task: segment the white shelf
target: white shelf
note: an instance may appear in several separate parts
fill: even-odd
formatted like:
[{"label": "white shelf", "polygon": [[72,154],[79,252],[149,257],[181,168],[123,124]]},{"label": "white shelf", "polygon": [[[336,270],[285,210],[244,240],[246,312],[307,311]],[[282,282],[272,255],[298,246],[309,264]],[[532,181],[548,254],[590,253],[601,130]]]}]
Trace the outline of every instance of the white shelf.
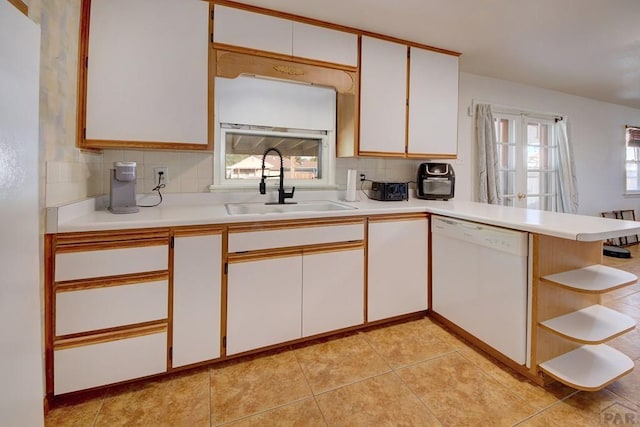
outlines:
[{"label": "white shelf", "polygon": [[597,391],[632,371],[634,367],[633,361],[622,353],[604,344],[583,346],[541,364],[539,366],[545,373],[559,381],[574,388],[587,391]]},{"label": "white shelf", "polygon": [[597,304],[586,308],[541,322],[540,325],[570,340],[585,344],[598,344],[606,341],[616,336],[632,330],[636,324],[633,318],[626,315]]},{"label": "white shelf", "polygon": [[582,268],[554,274],[542,277],[542,280],[579,292],[588,293],[602,293],[635,283],[638,279],[635,274],[598,264]]}]

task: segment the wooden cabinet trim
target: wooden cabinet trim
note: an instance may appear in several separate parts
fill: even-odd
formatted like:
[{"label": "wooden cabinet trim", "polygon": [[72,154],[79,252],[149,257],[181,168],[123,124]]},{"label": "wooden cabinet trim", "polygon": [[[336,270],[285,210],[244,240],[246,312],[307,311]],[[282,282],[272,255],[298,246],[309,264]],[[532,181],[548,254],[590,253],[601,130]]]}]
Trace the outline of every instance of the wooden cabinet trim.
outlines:
[{"label": "wooden cabinet trim", "polygon": [[219,44],[215,44],[216,66],[213,75],[228,78],[235,78],[245,73],[254,74],[277,78],[334,87],[338,93],[356,94],[357,70],[352,67],[348,67],[312,60],[300,59],[284,55],[250,49]]},{"label": "wooden cabinet trim", "polygon": [[277,17],[308,24],[332,29],[340,31],[373,37],[424,49],[455,56],[460,56],[461,53],[414,42],[394,37],[346,26],[336,24],[316,19],[256,6],[249,5],[227,0],[210,0],[212,3],[221,5]]},{"label": "wooden cabinet trim", "polygon": [[169,280],[169,270],[159,271],[140,273],[128,274],[116,276],[74,280],[54,283],[54,290],[56,293],[103,288],[117,286],[130,285],[149,282]]},{"label": "wooden cabinet trim", "polygon": [[226,44],[218,42],[214,42],[212,45],[214,51],[219,53],[218,57],[225,53],[229,54],[234,53],[246,55],[250,55],[252,57],[259,57],[268,58],[274,60],[289,61],[293,62],[297,65],[303,64],[315,67],[327,68],[352,73],[356,73],[358,69],[357,67],[343,64],[330,62],[284,54],[245,47]]},{"label": "wooden cabinet trim", "polygon": [[429,214],[423,213],[407,213],[403,214],[387,214],[370,216],[368,220],[369,223],[384,222],[402,221],[419,220],[425,220],[429,218]]},{"label": "wooden cabinet trim", "polygon": [[284,248],[260,250],[247,252],[234,253],[228,254],[227,260],[229,264],[248,262],[270,259],[282,258],[302,255],[302,248],[296,247],[294,248]]},{"label": "wooden cabinet trim", "polygon": [[15,7],[22,13],[26,16],[28,17],[28,5],[26,4],[21,0],[9,0],[9,3],[13,5]]},{"label": "wooden cabinet trim", "polygon": [[174,228],[173,233],[174,237],[188,237],[195,236],[214,235],[223,234],[226,228],[222,226],[203,226],[201,227],[188,227]]},{"label": "wooden cabinet trim", "polygon": [[341,225],[350,225],[359,224],[364,225],[365,221],[365,217],[355,216],[357,217],[345,217],[331,218],[300,220],[284,220],[265,223],[266,222],[255,222],[241,223],[229,226],[229,234],[233,233],[256,232],[283,229],[314,227]]},{"label": "wooden cabinet trim", "polygon": [[324,253],[343,251],[357,250],[364,249],[364,241],[359,241],[357,242],[348,242],[325,245],[318,245],[306,247],[302,249],[304,255],[308,255]]},{"label": "wooden cabinet trim", "polygon": [[125,326],[85,332],[57,337],[54,344],[54,350],[58,350],[89,345],[118,340],[165,332],[166,333],[168,329],[168,319],[158,320]]},{"label": "wooden cabinet trim", "polygon": [[139,141],[140,140],[111,140],[85,139],[81,148],[100,149],[111,149],[118,148],[141,149],[168,150],[209,151],[213,150],[213,144],[210,140],[208,144],[191,143],[171,142]]},{"label": "wooden cabinet trim", "polygon": [[129,248],[139,248],[153,246],[168,246],[169,241],[168,237],[166,238],[143,239],[131,241],[105,242],[71,244],[56,248],[56,254],[105,250]]},{"label": "wooden cabinet trim", "polygon": [[258,260],[278,258],[310,254],[314,254],[347,250],[361,249],[365,247],[363,239],[362,241],[346,242],[310,245],[293,247],[266,249],[252,251],[233,253],[228,254],[228,263],[248,262]]},{"label": "wooden cabinet trim", "polygon": [[89,38],[89,31],[91,0],[82,0],[80,12],[79,38],[78,59],[77,105],[76,118],[76,146],[81,149],[92,148],[87,146],[85,134],[86,124],[87,88],[88,54]]},{"label": "wooden cabinet trim", "polygon": [[120,230],[98,231],[76,232],[54,234],[56,250],[63,246],[85,243],[103,243],[147,239],[166,238],[168,243],[169,232],[169,228],[152,228],[148,229]]}]

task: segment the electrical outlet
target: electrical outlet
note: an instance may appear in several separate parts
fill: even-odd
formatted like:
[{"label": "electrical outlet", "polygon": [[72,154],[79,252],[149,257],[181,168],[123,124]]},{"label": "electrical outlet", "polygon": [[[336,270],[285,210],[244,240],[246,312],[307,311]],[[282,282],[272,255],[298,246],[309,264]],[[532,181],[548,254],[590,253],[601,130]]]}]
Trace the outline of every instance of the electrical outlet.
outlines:
[{"label": "electrical outlet", "polygon": [[164,166],[154,167],[154,183],[155,185],[162,184],[168,185],[169,180],[168,171],[168,167]]},{"label": "electrical outlet", "polygon": [[360,179],[361,183],[363,180],[364,182],[366,177],[365,174],[360,174]]}]

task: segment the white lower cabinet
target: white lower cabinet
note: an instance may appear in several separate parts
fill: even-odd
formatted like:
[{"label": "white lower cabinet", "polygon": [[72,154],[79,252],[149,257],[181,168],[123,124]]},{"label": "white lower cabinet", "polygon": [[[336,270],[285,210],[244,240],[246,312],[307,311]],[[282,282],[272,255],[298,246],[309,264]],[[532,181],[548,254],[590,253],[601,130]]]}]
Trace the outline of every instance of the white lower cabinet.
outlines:
[{"label": "white lower cabinet", "polygon": [[220,233],[181,236],[177,231],[174,239],[173,318],[172,355],[172,368],[214,359],[220,356],[221,289],[222,237]]},{"label": "white lower cabinet", "polygon": [[305,254],[303,258],[302,335],[304,337],[361,324],[364,322],[364,248],[350,250]]},{"label": "white lower cabinet", "polygon": [[101,386],[126,380],[148,376],[166,371],[167,341],[167,335],[166,330],[161,332],[127,338],[70,347],[55,350],[54,357],[55,383],[54,394],[60,394]]},{"label": "white lower cabinet", "polygon": [[368,246],[368,321],[374,321],[428,309],[428,222],[427,217],[403,220],[375,219],[375,217],[369,221]]},{"label": "white lower cabinet", "polygon": [[227,297],[227,341],[226,354],[230,355],[295,339],[301,338],[302,262],[302,255],[263,259],[228,264]]}]

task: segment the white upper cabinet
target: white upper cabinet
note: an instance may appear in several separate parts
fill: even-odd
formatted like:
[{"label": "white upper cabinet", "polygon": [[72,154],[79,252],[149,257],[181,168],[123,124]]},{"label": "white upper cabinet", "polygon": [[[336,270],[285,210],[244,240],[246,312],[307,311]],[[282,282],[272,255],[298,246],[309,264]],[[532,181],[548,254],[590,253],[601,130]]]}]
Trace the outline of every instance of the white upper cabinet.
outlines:
[{"label": "white upper cabinet", "polygon": [[357,35],[322,27],[297,22],[293,22],[293,47],[292,52],[293,56],[313,59],[332,63],[343,64],[356,67],[357,63],[358,42]]},{"label": "white upper cabinet", "polygon": [[292,46],[292,21],[224,6],[214,5],[214,42],[283,54],[291,56]]},{"label": "white upper cabinet", "polygon": [[357,67],[357,35],[271,16],[223,6],[215,5],[214,10],[214,42],[246,48],[332,63]]},{"label": "white upper cabinet", "polygon": [[397,153],[404,154],[405,148],[406,98],[407,94],[407,46],[379,39],[362,36],[361,59],[360,143],[359,152],[390,153]]},{"label": "white upper cabinet", "polygon": [[208,142],[208,34],[209,22],[208,3],[198,0],[91,0],[86,95],[86,140],[81,145],[100,147],[102,140],[111,142],[116,141],[159,144],[170,143],[202,145],[205,149]]},{"label": "white upper cabinet", "polygon": [[410,80],[409,103],[408,142],[408,152],[415,154],[427,154],[443,156],[455,156],[457,152],[458,81],[458,57],[417,48],[410,47]]}]

